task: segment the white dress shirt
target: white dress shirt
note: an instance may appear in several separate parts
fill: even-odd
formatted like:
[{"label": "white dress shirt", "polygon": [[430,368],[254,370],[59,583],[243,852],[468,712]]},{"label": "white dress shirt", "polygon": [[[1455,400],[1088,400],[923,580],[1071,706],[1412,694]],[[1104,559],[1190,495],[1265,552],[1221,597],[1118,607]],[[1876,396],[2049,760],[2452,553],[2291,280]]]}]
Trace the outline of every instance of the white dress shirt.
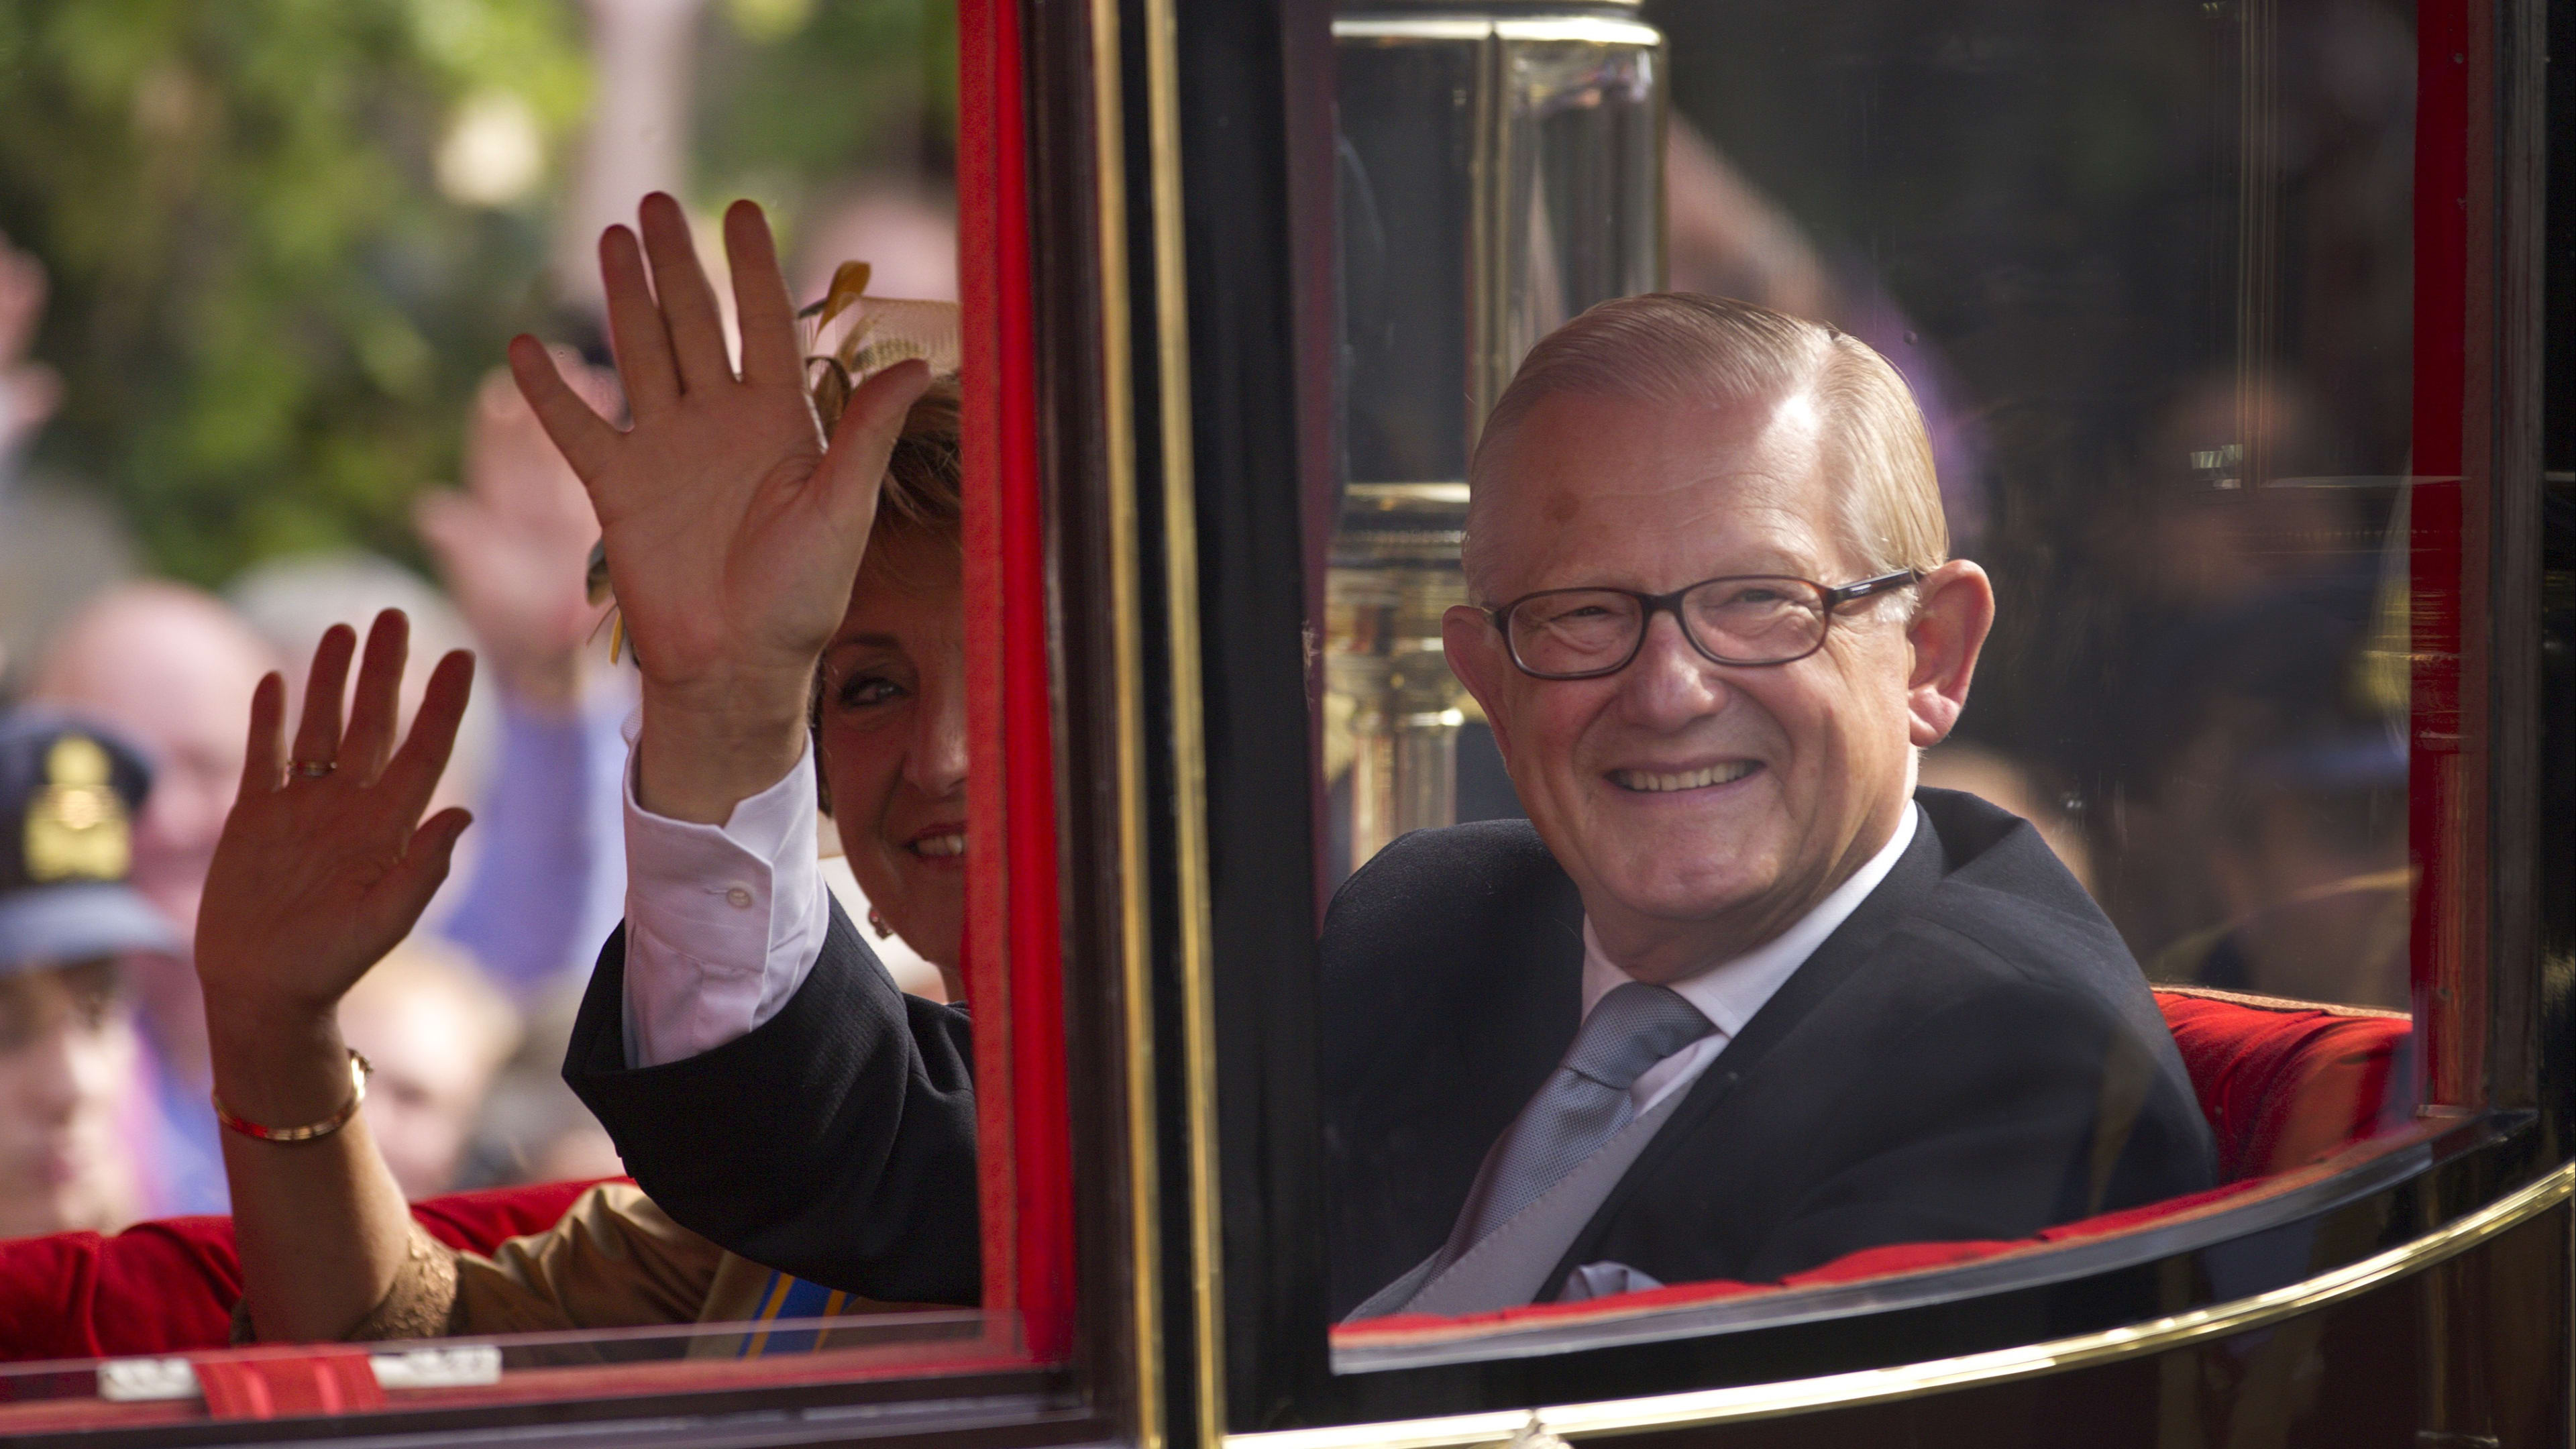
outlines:
[{"label": "white dress shirt", "polygon": [[[623,778],[627,879],[624,1005],[626,1051],[629,1067],[657,1066],[703,1053],[754,1030],[784,1008],[818,959],[828,926],[828,897],[817,849],[818,804],[811,747],[794,767],[772,787],[737,804],[724,826],[679,821],[648,812],[636,801],[632,752]],[[631,719],[626,730],[631,748],[636,726]]]},{"label": "white dress shirt", "polygon": [[[1919,828],[1919,809],[1909,801],[1903,818],[1886,843],[1848,879],[1784,933],[1753,950],[1668,984],[1715,1024],[1716,1030],[1660,1061],[1637,1078],[1630,1089],[1634,1112],[1641,1115],[1697,1078],[1749,1020],[1890,873]],[[1583,931],[1585,954],[1582,994],[1584,1016],[1614,988],[1635,979],[1605,957],[1587,916]]]}]

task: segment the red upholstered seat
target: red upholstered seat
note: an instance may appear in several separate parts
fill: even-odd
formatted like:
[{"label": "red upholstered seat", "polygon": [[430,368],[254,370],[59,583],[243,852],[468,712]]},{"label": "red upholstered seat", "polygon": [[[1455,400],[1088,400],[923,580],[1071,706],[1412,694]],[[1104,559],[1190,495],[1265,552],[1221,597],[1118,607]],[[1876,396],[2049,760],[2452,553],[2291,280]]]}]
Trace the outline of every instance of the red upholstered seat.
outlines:
[{"label": "red upholstered seat", "polygon": [[2412,1105],[2403,1060],[2412,1024],[2404,1014],[2175,987],[2156,993],[2219,1146],[2221,1182],[2258,1178],[2305,1165],[2408,1118]]},{"label": "red upholstered seat", "polygon": [[2196,1211],[2257,1188],[2268,1177],[2309,1165],[2411,1118],[2410,1019],[2403,1014],[2191,988],[2161,988],[2155,993],[2216,1139],[2221,1185],[2204,1192],[2053,1227],[2030,1239],[1891,1244],[1862,1250],[1774,1283],[1702,1282],[1676,1285],[1579,1303],[1545,1304],[1461,1317],[1402,1314],[1333,1330],[1334,1341],[1346,1345],[1399,1341],[1418,1335],[1590,1316],[1605,1311],[1675,1307],[1952,1266],[2056,1242],[2103,1236]]},{"label": "red upholstered seat", "polygon": [[[229,1217],[191,1217],[144,1223],[108,1237],[90,1231],[0,1242],[0,1359],[17,1361],[167,1353],[226,1346],[241,1282]],[[413,1216],[435,1237],[461,1250],[486,1251],[508,1238],[551,1227],[590,1182],[568,1182],[480,1191],[428,1199],[413,1205]]]}]

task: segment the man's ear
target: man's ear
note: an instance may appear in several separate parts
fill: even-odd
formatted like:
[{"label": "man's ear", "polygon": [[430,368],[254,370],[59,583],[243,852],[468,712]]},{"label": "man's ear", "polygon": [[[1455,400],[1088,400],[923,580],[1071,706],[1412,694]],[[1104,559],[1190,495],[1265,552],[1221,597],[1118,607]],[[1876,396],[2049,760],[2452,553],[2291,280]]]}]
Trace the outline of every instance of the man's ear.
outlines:
[{"label": "man's ear", "polygon": [[1514,669],[1489,614],[1471,605],[1454,605],[1444,612],[1442,627],[1444,648],[1449,668],[1479,704],[1508,767],[1511,756],[1508,719],[1504,707],[1503,685]]},{"label": "man's ear", "polygon": [[1938,744],[1950,733],[1967,701],[1975,666],[1994,619],[1995,603],[1990,580],[1978,564],[1956,558],[1934,569],[1918,585],[1918,607],[1907,631],[1913,659],[1907,694],[1910,742],[1919,748]]}]

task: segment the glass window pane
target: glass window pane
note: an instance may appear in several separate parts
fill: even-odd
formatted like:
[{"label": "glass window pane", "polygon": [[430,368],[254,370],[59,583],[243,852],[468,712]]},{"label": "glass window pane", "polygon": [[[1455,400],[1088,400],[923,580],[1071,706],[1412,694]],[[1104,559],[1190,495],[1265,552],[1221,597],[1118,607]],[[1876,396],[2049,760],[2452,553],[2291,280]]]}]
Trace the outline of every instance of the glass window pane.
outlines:
[{"label": "glass window pane", "polygon": [[[1027,280],[990,259],[1029,247],[1019,137],[992,134],[1023,62],[1001,6],[494,1],[476,5],[135,13],[40,5],[1,21],[0,231],[0,813],[29,845],[0,855],[0,1360],[3,1436],[81,1427],[672,1396],[735,1387],[940,1379],[1061,1361],[1071,1332],[1070,1209],[978,1221],[1062,1188],[1060,1090],[977,1108],[977,1073],[1062,1056],[1049,936],[1025,888],[968,962],[967,842],[1053,886],[1051,818],[1001,819],[967,783],[1005,773],[961,721],[1044,692],[1042,644],[968,685],[968,665],[1005,647],[962,628],[974,509],[1037,516],[1035,468],[966,445],[970,427],[1032,437],[1031,359],[959,355],[1027,331]],[[651,692],[635,656],[671,647],[700,604],[616,533],[670,449],[611,479],[598,450],[650,451],[656,395],[769,396],[726,422],[796,459],[866,377],[916,357],[938,377],[904,415],[875,513],[818,585],[836,621],[814,671],[783,671],[782,780],[694,815],[628,753]],[[296,817],[260,861],[210,881],[263,671],[282,669],[299,708],[317,640],[390,606],[411,615],[410,672],[354,686],[358,719],[390,692],[408,729],[464,709],[462,735],[428,808],[476,815],[436,896],[320,936],[356,958],[294,1029],[226,1015],[234,997],[283,998],[273,960],[228,978],[211,948],[364,893],[317,890],[287,907],[251,888],[362,854],[343,815]],[[852,1268],[830,1214],[764,1165],[775,1082],[681,1091],[718,1115],[693,1121],[661,1091],[756,1031],[786,1041],[813,983],[839,972],[825,1032],[866,1015],[921,1135],[856,1151],[929,1156],[901,1245]],[[727,204],[760,203],[800,325],[736,302]],[[663,318],[608,317],[601,233],[675,199],[644,221]],[[336,728],[298,731],[267,800],[322,799],[373,766]],[[520,331],[546,339],[579,401],[524,403],[503,351]],[[330,1033],[317,1107],[260,1107],[267,1069]],[[967,1030],[967,979],[999,983],[1026,939],[1049,955],[1032,986]],[[481,657],[470,707],[429,675],[450,645]],[[1036,548],[995,567],[1007,593],[1029,594],[1045,562]],[[379,873],[391,880],[439,846],[435,824]],[[354,1143],[345,1180],[291,1174]],[[1047,758],[1043,705],[1012,745]],[[797,1247],[767,1209],[822,1220]],[[726,487],[695,474],[662,500]]]},{"label": "glass window pane", "polygon": [[[1345,885],[1325,934],[1325,1021],[1362,985],[1399,1022],[1421,997],[1429,1047],[1391,1025],[1325,1043],[1336,1314],[1386,1322],[1337,1330],[1344,1369],[1391,1365],[1434,1340],[1582,1317],[1584,1301],[1688,1281],[1706,1289],[1655,1303],[1766,1299],[1959,1262],[1958,1239],[2031,1246],[2170,1220],[2184,1203],[2284,1194],[2353,1145],[2409,1127],[2415,1102],[2409,768],[2413,692],[2414,8],[2404,0],[2257,0],[2221,6],[1838,2],[1795,9],[1723,3],[1469,15],[1454,6],[1376,4],[1337,21],[1348,444],[1325,625],[1329,875]],[[1654,623],[1631,681],[1530,682],[1457,606],[1588,584],[1655,594],[1724,572],[1765,572],[1706,514],[1657,524],[1658,444],[1718,383],[1677,383],[1644,325],[1561,372],[1594,411],[1533,401],[1481,459],[1474,438],[1532,344],[1597,301],[1662,289],[1742,300],[1832,329],[1890,364],[1916,410],[1950,556],[1982,566],[1996,609],[1963,711],[1926,726],[1920,819],[1948,822],[1957,790],[2028,822],[2077,934],[2024,933],[2035,973],[2083,971],[2127,1016],[2061,1064],[2101,1088],[2066,1134],[2029,1133],[1976,1169],[1945,1165],[1943,1139],[1993,1114],[2048,1112],[2039,1078],[1933,1087],[1922,1118],[1817,1122],[1806,1140],[1764,1136],[1845,1087],[1796,1079],[1772,1034],[1835,1018],[1801,979],[1840,970],[1838,992],[1905,996],[1966,1056],[2035,1062],[2005,996],[1943,995],[1929,945],[1913,985],[1843,936],[1800,937],[1813,896],[1699,956],[1620,949],[1654,933],[1604,919],[1696,920],[1693,890],[1740,864],[1758,825],[1663,836],[1619,800],[1775,789],[1800,841],[1849,829],[1820,804],[1856,774],[1798,795],[1796,748],[1827,728],[1788,701],[1878,619],[1906,629],[1926,590],[1847,606],[1814,663],[1764,675],[1656,652]],[[1629,979],[1677,985],[1716,1027],[1710,1048],[1639,1050],[1686,1086],[1673,1107],[1650,1072],[1577,1132],[1561,1095],[1613,987]],[[1472,1285],[1486,1233],[1542,1187],[1574,1184],[1633,1134],[1641,1187],[1619,1167],[1526,1283]],[[1871,513],[1877,453],[1824,452],[1830,511],[1809,535],[1863,563],[1903,529]],[[1543,522],[1480,513],[1480,580],[1458,569],[1475,481],[1553,500]],[[1736,1134],[1707,1171],[1800,1184],[1778,1202],[1674,1176],[1707,1133]],[[1744,407],[1851,409],[1854,372],[1810,388],[1737,386]],[[1396,895],[1433,902],[1459,872],[1481,878],[1434,936],[1408,936]],[[2217,1090],[2269,1041],[2297,1040],[2246,1111]],[[1706,480],[1754,475],[1750,423],[1705,443]],[[2095,1190],[2015,1207],[2016,1180],[2060,1171]],[[1808,1182],[1796,1152],[1874,1132],[1836,1171]],[[1939,823],[1945,871],[1970,870],[1988,848]],[[1408,832],[1531,815],[1537,834],[1496,826],[1388,847]],[[1421,252],[1377,249],[1408,225],[1441,251],[1439,286]],[[1377,375],[1368,349],[1395,336],[1423,363]],[[1902,873],[1866,879],[1861,896],[1893,912]],[[1396,467],[1373,439],[1441,438]],[[1735,1005],[1708,981],[1771,971]],[[1662,114],[1659,164],[1641,164],[1636,139]],[[1661,212],[1660,248],[1638,247],[1636,217]],[[1408,155],[1423,174],[1394,186],[1385,153]],[[1956,1213],[1895,1211],[1955,1189]],[[1795,1050],[1818,1059],[1850,1044],[1806,1036]],[[1714,1216],[1642,1206],[1661,1192]],[[2170,1150],[2140,1146],[2169,1117]]]}]

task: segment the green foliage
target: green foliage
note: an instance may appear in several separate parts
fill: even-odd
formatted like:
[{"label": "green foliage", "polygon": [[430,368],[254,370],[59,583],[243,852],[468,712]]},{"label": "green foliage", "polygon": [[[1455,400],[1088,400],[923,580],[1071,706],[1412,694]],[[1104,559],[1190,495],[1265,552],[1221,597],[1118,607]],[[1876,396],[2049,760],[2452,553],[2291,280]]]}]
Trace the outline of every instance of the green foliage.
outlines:
[{"label": "green foliage", "polygon": [[[47,264],[54,292],[36,352],[65,375],[65,406],[39,442],[39,465],[106,492],[125,514],[155,568],[211,584],[264,555],[347,543],[416,559],[408,503],[419,490],[455,477],[466,402],[515,330],[568,330],[553,305],[545,268],[554,200],[572,163],[591,83],[581,7],[564,0],[6,0],[0,25],[0,229]],[[954,18],[935,0],[712,0],[700,46],[695,207],[709,210],[742,193],[785,207],[785,227],[866,162],[914,167],[942,155],[954,108]],[[437,157],[462,113],[495,99],[534,123],[544,171],[522,199],[470,204],[441,193]]]},{"label": "green foliage", "polygon": [[953,164],[957,67],[954,0],[718,0],[700,55],[695,184],[709,203],[744,194],[764,202],[790,233],[801,216],[852,181],[859,170],[948,174]]},{"label": "green foliage", "polygon": [[0,19],[0,227],[46,262],[55,291],[37,351],[66,375],[66,405],[42,443],[46,461],[113,494],[156,565],[210,583],[265,553],[344,542],[409,553],[408,497],[453,469],[461,404],[511,331],[541,319],[542,216],[468,207],[442,197],[431,161],[450,111],[470,96],[499,90],[519,96],[549,142],[559,144],[585,107],[587,74],[574,17],[553,0],[118,0],[16,0]]}]

